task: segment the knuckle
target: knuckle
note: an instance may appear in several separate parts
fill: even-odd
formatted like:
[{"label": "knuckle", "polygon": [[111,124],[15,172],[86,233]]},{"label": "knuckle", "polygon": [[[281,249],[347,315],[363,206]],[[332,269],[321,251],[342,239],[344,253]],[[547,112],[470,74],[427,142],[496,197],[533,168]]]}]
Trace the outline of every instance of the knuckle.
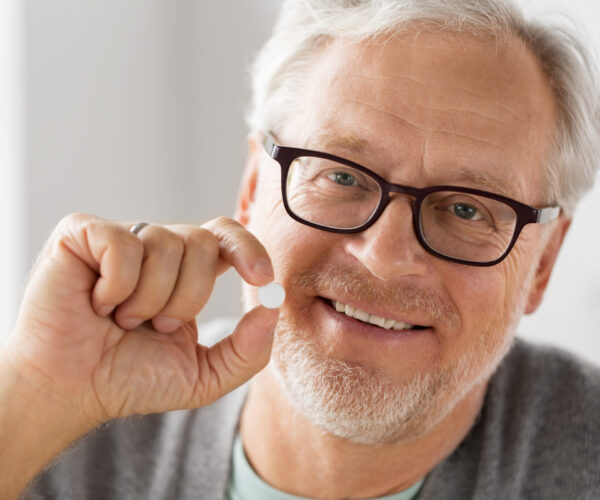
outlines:
[{"label": "knuckle", "polygon": [[68,214],[61,218],[57,225],[57,229],[62,232],[68,231],[75,227],[80,227],[89,224],[90,219],[91,220],[95,218],[89,214],[80,212],[77,212]]},{"label": "knuckle", "polygon": [[220,216],[215,219],[215,223],[219,225],[229,225],[237,223],[232,219],[229,217],[224,216]]},{"label": "knuckle", "polygon": [[68,223],[66,224],[75,222],[76,223],[85,221],[87,219],[91,218],[90,214],[89,214],[82,212],[76,212],[68,214],[61,219],[61,222]]},{"label": "knuckle", "polygon": [[200,307],[205,304],[201,300],[200,294],[196,292],[192,292],[184,298],[182,297],[172,297],[164,308],[159,314],[175,318],[185,322],[193,320],[198,313]]},{"label": "knuckle", "polygon": [[205,224],[205,227],[212,228],[219,228],[226,227],[224,228],[240,227],[239,223],[230,217],[221,216],[212,220]]},{"label": "knuckle", "polygon": [[218,255],[218,239],[212,232],[206,229],[200,228],[190,232],[187,236],[187,245],[193,248],[197,248],[205,253]]},{"label": "knuckle", "polygon": [[123,239],[120,244],[119,252],[127,259],[142,259],[144,252],[144,246],[143,242],[133,235]]},{"label": "knuckle", "polygon": [[163,254],[169,257],[179,257],[183,254],[185,247],[184,243],[181,238],[173,233],[169,232],[169,235],[164,241],[161,245],[161,250]]},{"label": "knuckle", "polygon": [[214,281],[211,280],[203,286],[196,287],[189,291],[189,297],[186,298],[186,306],[194,310],[195,311],[199,308],[205,305],[205,304],[210,297],[213,287]]},{"label": "knuckle", "polygon": [[144,238],[148,247],[162,257],[169,258],[180,258],[184,250],[184,244],[181,236],[165,228],[162,227],[158,228],[153,228],[152,232],[149,231],[146,237]]},{"label": "knuckle", "polygon": [[[93,234],[97,235],[100,234],[102,229],[106,227],[102,221],[95,219],[85,219],[81,222],[82,228],[83,226],[85,231],[86,235]],[[103,235],[110,238],[111,234],[109,230],[108,232]]]}]

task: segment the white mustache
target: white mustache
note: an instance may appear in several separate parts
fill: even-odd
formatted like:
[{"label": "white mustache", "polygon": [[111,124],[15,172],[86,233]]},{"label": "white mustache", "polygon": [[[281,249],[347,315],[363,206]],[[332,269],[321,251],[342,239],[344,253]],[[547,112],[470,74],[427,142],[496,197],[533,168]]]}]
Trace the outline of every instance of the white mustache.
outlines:
[{"label": "white mustache", "polygon": [[370,276],[358,270],[339,265],[335,265],[320,269],[307,269],[291,279],[291,286],[299,288],[305,293],[311,295],[326,295],[330,297],[352,297],[364,303],[375,303],[387,310],[402,314],[418,315],[430,324],[443,322],[446,326],[457,324],[460,320],[457,308],[450,298],[441,296],[437,293],[412,284],[383,282],[375,280]]}]

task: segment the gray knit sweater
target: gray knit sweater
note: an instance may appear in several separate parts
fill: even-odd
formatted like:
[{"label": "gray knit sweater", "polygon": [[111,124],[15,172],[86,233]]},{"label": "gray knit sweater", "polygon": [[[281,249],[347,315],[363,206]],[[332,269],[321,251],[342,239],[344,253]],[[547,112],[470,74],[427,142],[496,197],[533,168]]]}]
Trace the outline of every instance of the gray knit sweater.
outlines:
[{"label": "gray knit sweater", "polygon": [[[447,499],[522,499],[599,500],[600,494],[600,369],[555,348],[534,346],[523,341],[517,342],[492,378],[480,416],[468,435],[456,450],[426,477],[418,500]],[[210,406],[202,409],[128,418],[111,422],[84,437],[63,454],[30,485],[22,498],[29,499],[91,500],[124,499],[193,499],[222,500],[225,496],[230,466],[233,439],[247,388],[242,387]]]}]

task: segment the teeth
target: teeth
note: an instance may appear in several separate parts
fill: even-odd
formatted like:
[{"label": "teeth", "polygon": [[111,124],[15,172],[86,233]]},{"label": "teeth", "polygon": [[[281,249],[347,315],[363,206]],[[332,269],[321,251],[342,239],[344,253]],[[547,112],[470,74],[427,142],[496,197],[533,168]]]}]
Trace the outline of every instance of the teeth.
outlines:
[{"label": "teeth", "polygon": [[386,329],[401,330],[406,330],[414,328],[414,326],[403,322],[385,318],[376,315],[372,315],[366,312],[339,301],[333,301],[333,305],[337,311],[364,322],[367,322]]},{"label": "teeth", "polygon": [[363,311],[358,309],[355,309],[353,314],[352,316],[357,319],[361,321],[368,322],[370,317],[369,313]]},{"label": "teeth", "polygon": [[374,315],[370,315],[368,321],[371,323],[383,328],[385,324],[386,320],[385,318]]}]

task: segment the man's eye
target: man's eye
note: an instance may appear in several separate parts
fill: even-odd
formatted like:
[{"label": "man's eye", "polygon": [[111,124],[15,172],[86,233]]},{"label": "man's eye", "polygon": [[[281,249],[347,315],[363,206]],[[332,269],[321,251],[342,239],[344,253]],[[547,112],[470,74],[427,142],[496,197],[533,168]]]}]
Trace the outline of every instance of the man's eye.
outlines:
[{"label": "man's eye", "polygon": [[476,208],[471,205],[464,203],[456,203],[448,207],[455,215],[463,219],[468,220],[481,220],[482,216]]},{"label": "man's eye", "polygon": [[329,179],[338,184],[344,186],[355,186],[357,183],[357,179],[352,174],[345,172],[335,172],[328,175]]}]

